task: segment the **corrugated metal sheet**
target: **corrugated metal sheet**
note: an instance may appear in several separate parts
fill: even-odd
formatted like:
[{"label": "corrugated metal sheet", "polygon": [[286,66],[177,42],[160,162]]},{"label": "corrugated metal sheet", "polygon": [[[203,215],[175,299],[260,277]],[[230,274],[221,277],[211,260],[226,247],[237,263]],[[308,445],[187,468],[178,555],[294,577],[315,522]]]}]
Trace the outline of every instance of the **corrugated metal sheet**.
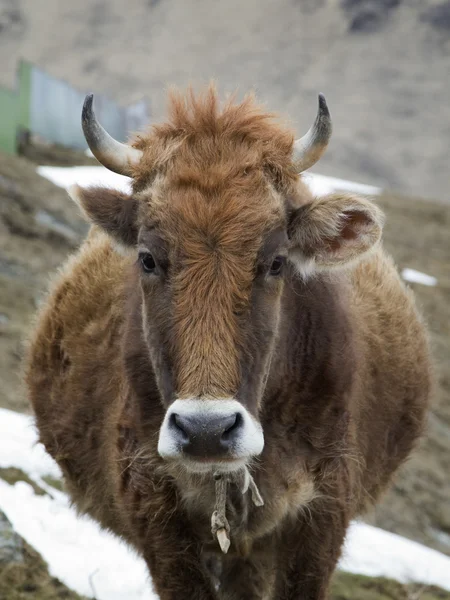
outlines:
[{"label": "corrugated metal sheet", "polygon": [[[31,73],[30,108],[30,130],[48,141],[75,148],[85,148],[86,144],[81,127],[81,110],[86,93],[76,90],[66,82],[50,76],[39,68],[33,66]],[[113,101],[101,95],[95,94],[94,107],[97,117],[110,134],[120,141],[126,141],[128,134],[134,130],[144,128],[148,123],[148,113],[146,103],[142,102],[128,107],[120,107]]]},{"label": "corrugated metal sheet", "polygon": [[[17,136],[20,131],[27,131],[39,136],[48,142],[59,144],[63,146],[84,149],[86,145],[81,126],[81,111],[86,92],[74,89],[69,83],[51,76],[41,69],[25,61],[21,61],[18,71],[18,88],[17,92],[0,88],[0,149],[12,153],[16,151]],[[96,93],[94,104],[95,111],[100,121],[112,136],[121,141],[126,141],[131,134],[147,127],[149,120],[148,104],[144,101],[125,107],[121,106],[104,96]]]}]

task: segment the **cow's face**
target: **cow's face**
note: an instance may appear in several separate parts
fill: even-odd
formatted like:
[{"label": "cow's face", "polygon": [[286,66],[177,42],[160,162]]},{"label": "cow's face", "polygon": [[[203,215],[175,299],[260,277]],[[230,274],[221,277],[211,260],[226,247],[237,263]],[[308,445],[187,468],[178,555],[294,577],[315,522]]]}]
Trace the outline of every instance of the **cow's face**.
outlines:
[{"label": "cow's face", "polygon": [[288,243],[285,212],[282,199],[272,188],[262,172],[247,166],[246,172],[227,170],[226,178],[217,179],[206,169],[198,174],[203,178],[210,176],[211,188],[199,186],[195,174],[176,169],[170,177],[161,178],[139,196],[143,209],[137,247],[143,307],[143,329],[153,363],[159,365],[160,387],[167,410],[160,434],[158,450],[166,458],[181,458],[193,469],[211,468],[211,461],[219,460],[225,468],[233,468],[262,451],[264,434],[258,421],[258,412],[276,336]]},{"label": "cow's face", "polygon": [[128,173],[133,176],[134,193],[128,197],[110,190],[75,190],[74,195],[89,217],[134,254],[141,302],[141,328],[166,412],[159,434],[158,451],[163,458],[174,461],[195,472],[238,469],[263,450],[264,434],[258,417],[273,354],[276,350],[280,318],[281,302],[286,275],[296,270],[304,273],[346,264],[368,250],[380,238],[379,213],[369,202],[350,197],[333,197],[319,202],[299,197],[298,179],[292,163],[292,136],[272,123],[250,103],[230,107],[219,116],[210,97],[210,103],[196,104],[173,117],[185,121],[157,128],[153,135],[136,143],[133,166]]}]

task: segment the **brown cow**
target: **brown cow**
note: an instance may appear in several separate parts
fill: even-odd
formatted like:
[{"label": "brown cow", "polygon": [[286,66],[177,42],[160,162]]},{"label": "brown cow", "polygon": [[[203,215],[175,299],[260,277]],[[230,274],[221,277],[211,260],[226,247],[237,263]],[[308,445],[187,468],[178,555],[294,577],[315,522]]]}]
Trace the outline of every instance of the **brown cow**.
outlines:
[{"label": "brown cow", "polygon": [[213,87],[199,97],[171,95],[170,120],[137,137],[130,147],[113,140],[95,119],[90,95],[83,109],[83,127],[91,150],[106,167],[132,177],[131,195],[105,188],[73,189],[71,194],[94,225],[85,243],[63,268],[41,312],[30,347],[26,379],[42,442],[61,467],[75,505],[134,546],[146,560],[160,599],[324,600],[328,589],[350,520],[375,501],[412,449],[423,428],[432,379],[427,335],[411,294],[402,283],[393,264],[379,244],[384,216],[370,200],[343,193],[314,199],[298,175],[317,161],[327,144],[332,126],[325,100],[320,95],[318,117],[308,133],[294,144],[292,133],[247,97],[240,105],[231,100],[220,109]]}]

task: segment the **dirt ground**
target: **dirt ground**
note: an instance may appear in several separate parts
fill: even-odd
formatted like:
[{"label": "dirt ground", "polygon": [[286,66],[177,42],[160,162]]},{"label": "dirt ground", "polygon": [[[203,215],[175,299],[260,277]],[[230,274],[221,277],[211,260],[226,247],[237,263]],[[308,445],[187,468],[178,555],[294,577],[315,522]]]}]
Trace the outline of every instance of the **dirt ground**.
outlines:
[{"label": "dirt ground", "polygon": [[[411,267],[437,277],[438,287],[413,286],[430,326],[439,383],[430,416],[428,432],[419,449],[403,469],[385,499],[366,520],[379,526],[424,543],[450,555],[450,351],[450,206],[417,199],[384,194],[379,201],[387,216],[384,238],[386,246],[395,258],[400,268]],[[85,234],[86,226],[64,191],[36,174],[34,164],[29,158],[4,156],[0,157],[0,377],[1,385],[0,406],[28,413],[29,408],[20,383],[20,366],[23,348],[32,317],[51,274]],[[68,158],[66,153],[51,152],[47,149],[46,159],[56,164],[78,163],[79,157]],[[30,150],[29,157],[42,164],[41,151]]]}]

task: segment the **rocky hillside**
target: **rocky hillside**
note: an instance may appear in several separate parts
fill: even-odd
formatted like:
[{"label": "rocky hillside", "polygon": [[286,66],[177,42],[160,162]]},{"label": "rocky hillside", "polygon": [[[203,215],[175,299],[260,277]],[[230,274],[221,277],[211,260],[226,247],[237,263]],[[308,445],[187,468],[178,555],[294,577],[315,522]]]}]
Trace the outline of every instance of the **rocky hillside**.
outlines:
[{"label": "rocky hillside", "polygon": [[448,159],[450,132],[450,78],[450,0],[229,0],[225,2],[161,0],[127,0],[126,7],[122,0],[80,0],[68,3],[55,0],[0,0],[0,53],[2,60],[0,83],[13,85],[17,58],[23,57],[82,88],[104,92],[123,102],[135,100],[144,95],[148,97],[153,115],[158,118],[163,110],[166,87],[170,84],[201,83],[214,76],[227,90],[256,88],[261,98],[293,119],[299,133],[303,133],[313,118],[318,90],[326,93],[334,117],[335,129],[332,146],[320,166],[322,173],[378,185],[406,193],[449,200]]},{"label": "rocky hillside", "polygon": [[0,378],[2,385],[0,405],[17,410],[28,410],[28,404],[21,393],[20,378],[20,364],[24,342],[30,325],[30,317],[37,308],[42,290],[46,287],[49,278],[69,252],[74,249],[86,230],[86,225],[64,191],[36,174],[36,164],[24,158],[0,155]]}]

